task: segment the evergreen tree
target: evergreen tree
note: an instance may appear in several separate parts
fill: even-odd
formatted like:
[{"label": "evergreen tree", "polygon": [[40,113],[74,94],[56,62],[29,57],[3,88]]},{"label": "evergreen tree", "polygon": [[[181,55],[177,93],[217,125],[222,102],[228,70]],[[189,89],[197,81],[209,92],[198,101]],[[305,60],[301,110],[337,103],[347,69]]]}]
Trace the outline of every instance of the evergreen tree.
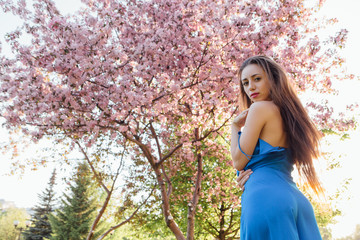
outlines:
[{"label": "evergreen tree", "polygon": [[56,170],[54,170],[49,181],[48,186],[39,196],[40,203],[33,209],[33,214],[31,214],[32,219],[31,220],[32,224],[30,228],[23,232],[23,234],[26,240],[41,240],[50,238],[52,231],[49,219],[49,214],[54,211],[55,197],[54,187],[55,183],[56,175]]},{"label": "evergreen tree", "polygon": [[65,194],[61,201],[61,205],[55,214],[50,214],[50,220],[53,232],[51,239],[56,240],[82,240],[86,238],[94,218],[95,206],[95,200],[91,197],[94,188],[91,179],[89,168],[85,163],[78,164],[78,166],[71,183],[69,189],[70,190],[69,194]]}]

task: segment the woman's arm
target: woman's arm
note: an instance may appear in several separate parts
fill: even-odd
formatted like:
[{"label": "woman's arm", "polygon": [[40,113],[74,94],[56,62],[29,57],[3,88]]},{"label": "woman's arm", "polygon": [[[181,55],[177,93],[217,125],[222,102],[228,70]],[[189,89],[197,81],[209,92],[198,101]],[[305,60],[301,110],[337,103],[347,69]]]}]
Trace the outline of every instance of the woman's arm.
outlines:
[{"label": "woman's arm", "polygon": [[241,153],[238,148],[238,133],[245,124],[245,123],[249,109],[248,109],[244,111],[234,119],[232,124],[231,127],[231,153],[233,161],[234,166],[236,169],[234,159],[239,159],[240,156],[241,158]]},{"label": "woman's arm", "polygon": [[232,124],[231,129],[231,152],[233,163],[234,168],[240,171],[246,166],[251,157],[248,157],[241,152],[239,148],[238,139],[238,131],[240,131],[241,127],[244,126],[240,139],[240,146],[243,152],[250,156],[253,153],[261,132],[266,123],[271,115],[271,110],[268,105],[269,103],[265,102],[257,102],[253,103],[246,113],[242,112],[240,115],[235,118]]}]

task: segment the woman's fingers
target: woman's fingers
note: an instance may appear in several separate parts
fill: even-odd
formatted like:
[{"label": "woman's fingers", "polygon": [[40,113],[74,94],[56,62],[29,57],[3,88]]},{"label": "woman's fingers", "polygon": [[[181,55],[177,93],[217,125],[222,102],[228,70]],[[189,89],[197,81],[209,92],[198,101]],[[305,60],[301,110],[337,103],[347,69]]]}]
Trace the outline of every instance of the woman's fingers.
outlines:
[{"label": "woman's fingers", "polygon": [[235,125],[243,126],[246,120],[249,109],[247,109],[243,111],[237,116],[235,118],[233,121],[233,123],[237,124]]},{"label": "woman's fingers", "polygon": [[241,189],[244,190],[244,186],[247,181],[249,178],[249,177],[253,172],[252,173],[251,169],[249,169],[245,171],[243,170],[242,169],[239,173],[239,175],[236,180]]},{"label": "woman's fingers", "polygon": [[246,182],[249,178],[249,176],[244,176],[246,177],[243,177],[241,181],[240,180],[239,184],[242,190],[243,189],[244,191],[244,186]]}]

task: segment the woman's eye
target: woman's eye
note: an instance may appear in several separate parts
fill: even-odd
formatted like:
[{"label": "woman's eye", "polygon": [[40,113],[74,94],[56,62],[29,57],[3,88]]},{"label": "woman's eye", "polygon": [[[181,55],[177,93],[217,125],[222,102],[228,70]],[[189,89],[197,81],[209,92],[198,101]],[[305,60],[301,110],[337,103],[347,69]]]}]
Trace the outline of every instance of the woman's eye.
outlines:
[{"label": "woman's eye", "polygon": [[258,77],[254,79],[256,80],[257,81],[258,81],[262,78]]},{"label": "woman's eye", "polygon": [[247,86],[248,84],[248,82],[243,82],[243,84],[242,82],[243,86]]}]

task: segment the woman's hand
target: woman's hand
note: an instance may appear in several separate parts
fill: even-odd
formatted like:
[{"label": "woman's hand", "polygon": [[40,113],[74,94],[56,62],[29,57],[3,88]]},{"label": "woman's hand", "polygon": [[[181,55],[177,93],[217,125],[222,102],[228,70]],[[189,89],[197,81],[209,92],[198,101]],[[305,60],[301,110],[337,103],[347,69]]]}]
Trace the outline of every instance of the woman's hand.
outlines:
[{"label": "woman's hand", "polygon": [[233,121],[233,124],[240,128],[244,126],[245,124],[245,123],[249,109],[247,109],[243,111],[236,117],[235,118]]},{"label": "woman's hand", "polygon": [[239,175],[236,180],[238,184],[239,185],[241,190],[243,191],[245,190],[244,187],[245,184],[249,178],[249,177],[253,172],[252,173],[251,169],[249,169],[245,171],[243,170],[239,171]]}]

